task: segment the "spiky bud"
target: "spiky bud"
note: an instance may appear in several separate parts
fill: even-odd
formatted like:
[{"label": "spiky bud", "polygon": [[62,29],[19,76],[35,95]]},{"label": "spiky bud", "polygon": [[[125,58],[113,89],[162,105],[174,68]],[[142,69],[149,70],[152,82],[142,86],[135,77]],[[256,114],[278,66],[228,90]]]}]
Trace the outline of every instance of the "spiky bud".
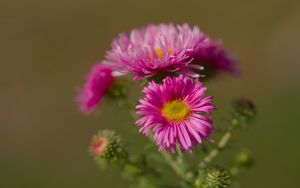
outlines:
[{"label": "spiky bud", "polygon": [[227,170],[224,170],[223,168],[216,166],[212,166],[205,169],[204,172],[200,173],[199,174],[195,184],[197,188],[229,188],[230,186],[230,176]]},{"label": "spiky bud", "polygon": [[90,151],[96,160],[100,159],[105,161],[109,163],[116,161],[124,157],[124,150],[122,146],[120,137],[116,135],[114,131],[106,130],[102,130],[104,131],[99,131],[96,135],[92,137],[92,139],[90,147]]}]

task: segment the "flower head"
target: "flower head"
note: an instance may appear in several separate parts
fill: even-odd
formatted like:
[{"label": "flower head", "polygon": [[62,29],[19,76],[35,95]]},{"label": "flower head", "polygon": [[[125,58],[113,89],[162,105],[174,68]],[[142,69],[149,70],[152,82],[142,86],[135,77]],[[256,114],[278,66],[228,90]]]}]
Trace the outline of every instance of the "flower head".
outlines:
[{"label": "flower head", "polygon": [[212,98],[211,96],[205,97],[206,89],[199,81],[181,75],[178,77],[166,77],[161,84],[151,81],[148,86],[144,88],[145,98],[140,100],[140,103],[137,107],[137,114],[144,116],[135,122],[140,128],[140,132],[147,135],[151,129],[154,133],[154,138],[160,150],[165,149],[169,151],[175,152],[177,143],[179,144],[181,150],[187,150],[192,153],[193,148],[197,143],[201,143],[210,138],[210,134],[213,130],[212,121],[210,117],[211,112],[215,109],[215,106],[211,104]]},{"label": "flower head", "polygon": [[[137,79],[145,77],[151,77],[161,72],[173,72],[177,71],[185,73],[195,77],[200,75],[198,75],[189,70],[190,59],[187,54],[194,50],[208,38],[202,33],[201,33],[198,27],[190,28],[187,24],[176,27],[172,24],[162,24],[158,25],[149,25],[144,28],[141,28],[132,30],[129,37],[122,33],[118,38],[113,41],[112,50],[107,53],[107,57],[109,61],[124,65],[128,68],[128,70],[135,73]],[[198,69],[203,69],[199,65],[194,67]]]},{"label": "flower head", "polygon": [[103,159],[109,162],[115,161],[121,158],[123,155],[122,156],[123,150],[121,144],[121,140],[119,136],[115,135],[115,131],[104,130],[99,132],[97,135],[93,136],[92,141],[90,146],[90,150],[91,154],[96,158],[94,159]]},{"label": "flower head", "polygon": [[80,106],[80,110],[85,113],[91,113],[107,92],[112,85],[113,83],[114,78],[112,75],[112,69],[106,65],[102,64],[97,64],[92,67],[92,68],[91,72],[87,75],[85,84],[82,89],[81,87],[80,94],[77,98],[77,100]]},{"label": "flower head", "polygon": [[204,67],[204,71],[202,72],[207,78],[215,73],[222,71],[228,72],[234,74],[238,74],[239,70],[237,66],[237,62],[231,58],[231,57],[227,51],[221,48],[221,41],[216,41],[218,42],[209,41],[206,46],[202,46],[193,56],[193,63],[201,65]]},{"label": "flower head", "polygon": [[180,25],[176,26],[172,24],[165,24],[153,25],[151,24],[145,27],[132,30],[129,37],[125,34],[121,34],[118,38],[113,41],[112,46],[112,50],[107,53],[107,58],[111,66],[117,67],[121,70],[126,70],[135,73],[137,79],[154,76],[162,72],[168,73],[177,71],[184,74],[194,77],[199,77],[200,73],[203,69],[202,65],[211,64],[214,69],[219,69],[232,71],[236,65],[220,47],[220,43],[215,43],[196,26],[192,28],[187,24]]}]

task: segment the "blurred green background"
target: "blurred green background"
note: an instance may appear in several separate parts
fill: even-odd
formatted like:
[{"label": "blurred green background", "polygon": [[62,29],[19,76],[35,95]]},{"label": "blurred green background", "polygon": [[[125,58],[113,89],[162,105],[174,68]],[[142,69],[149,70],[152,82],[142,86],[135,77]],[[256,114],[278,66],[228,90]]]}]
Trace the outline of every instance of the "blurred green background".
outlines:
[{"label": "blurred green background", "polygon": [[116,170],[102,171],[97,168],[87,151],[91,136],[98,130],[104,128],[116,129],[131,146],[132,150],[139,150],[147,139],[141,135],[135,136],[130,127],[130,119],[125,111],[108,102],[104,102],[99,115],[87,117],[79,113],[74,101],[76,86],[83,84],[84,75],[90,70],[90,66],[103,58],[106,50],[110,49],[110,41],[121,32],[128,32],[132,28],[150,23],[171,22],[180,24],[186,22],[192,25],[199,25],[201,29],[216,39],[223,38],[224,47],[228,48],[239,61],[243,74],[239,79],[225,76],[209,83],[210,93],[216,96],[215,102],[218,107],[216,118],[227,115],[230,100],[236,97],[247,96],[255,101],[259,110],[259,116],[255,125],[247,130],[240,133],[234,139],[235,143],[252,151],[256,158],[256,166],[240,179],[242,188],[264,187],[280,188],[285,187],[293,188],[300,187],[299,179],[300,157],[299,145],[300,119],[300,89],[299,85],[300,73],[300,53],[299,49],[300,39],[300,0],[251,0],[246,1],[236,0],[186,0],[154,0],[150,1],[132,0],[1,0],[0,5],[0,143],[0,188],[7,188],[51,188],[113,187],[118,188],[126,187],[126,183],[122,180]]}]

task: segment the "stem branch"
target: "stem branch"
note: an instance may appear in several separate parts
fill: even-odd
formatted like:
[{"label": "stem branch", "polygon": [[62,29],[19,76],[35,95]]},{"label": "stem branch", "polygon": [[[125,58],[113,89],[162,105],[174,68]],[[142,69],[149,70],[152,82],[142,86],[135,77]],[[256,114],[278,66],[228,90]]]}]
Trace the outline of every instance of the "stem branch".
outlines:
[{"label": "stem branch", "polygon": [[229,129],[223,136],[218,143],[216,148],[215,148],[211,151],[209,153],[199,165],[202,168],[206,167],[206,165],[212,161],[226,145],[230,139],[232,135],[232,129]]}]

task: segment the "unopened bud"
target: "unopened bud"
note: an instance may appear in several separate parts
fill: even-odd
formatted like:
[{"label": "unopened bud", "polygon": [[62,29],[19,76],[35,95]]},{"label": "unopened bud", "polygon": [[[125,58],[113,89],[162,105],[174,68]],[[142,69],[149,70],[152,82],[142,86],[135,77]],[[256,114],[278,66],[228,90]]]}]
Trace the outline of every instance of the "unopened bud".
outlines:
[{"label": "unopened bud", "polygon": [[254,162],[253,159],[252,155],[248,152],[244,151],[245,152],[240,152],[237,156],[236,161],[238,166],[243,167],[248,167],[252,166],[253,162]]},{"label": "unopened bud", "polygon": [[235,161],[235,165],[230,169],[230,173],[232,177],[236,177],[237,176],[241,173],[245,172],[245,170],[247,170],[252,166],[254,162],[253,157],[248,151],[241,151],[237,156]]},{"label": "unopened bud", "polygon": [[204,173],[200,173],[199,176],[196,181],[195,184],[197,188],[229,188],[230,186],[230,176],[227,170],[224,170],[223,168],[216,166],[212,166],[205,169]]},{"label": "unopened bud", "polygon": [[115,135],[115,131],[104,130],[99,132],[97,135],[93,136],[91,144],[90,149],[91,154],[96,158],[94,159],[102,159],[109,163],[115,161],[116,161],[124,156],[123,154],[124,152],[123,148],[121,144],[121,140],[119,136]]},{"label": "unopened bud", "polygon": [[234,118],[233,121],[236,121],[232,123],[247,123],[252,120],[253,120],[256,114],[256,109],[254,104],[251,100],[243,98],[240,99],[236,100],[233,102],[233,106],[237,117]]},{"label": "unopened bud", "polygon": [[108,93],[108,96],[114,99],[122,99],[127,98],[128,94],[128,85],[127,80],[123,79],[119,79],[114,82],[114,83],[111,87]]}]

